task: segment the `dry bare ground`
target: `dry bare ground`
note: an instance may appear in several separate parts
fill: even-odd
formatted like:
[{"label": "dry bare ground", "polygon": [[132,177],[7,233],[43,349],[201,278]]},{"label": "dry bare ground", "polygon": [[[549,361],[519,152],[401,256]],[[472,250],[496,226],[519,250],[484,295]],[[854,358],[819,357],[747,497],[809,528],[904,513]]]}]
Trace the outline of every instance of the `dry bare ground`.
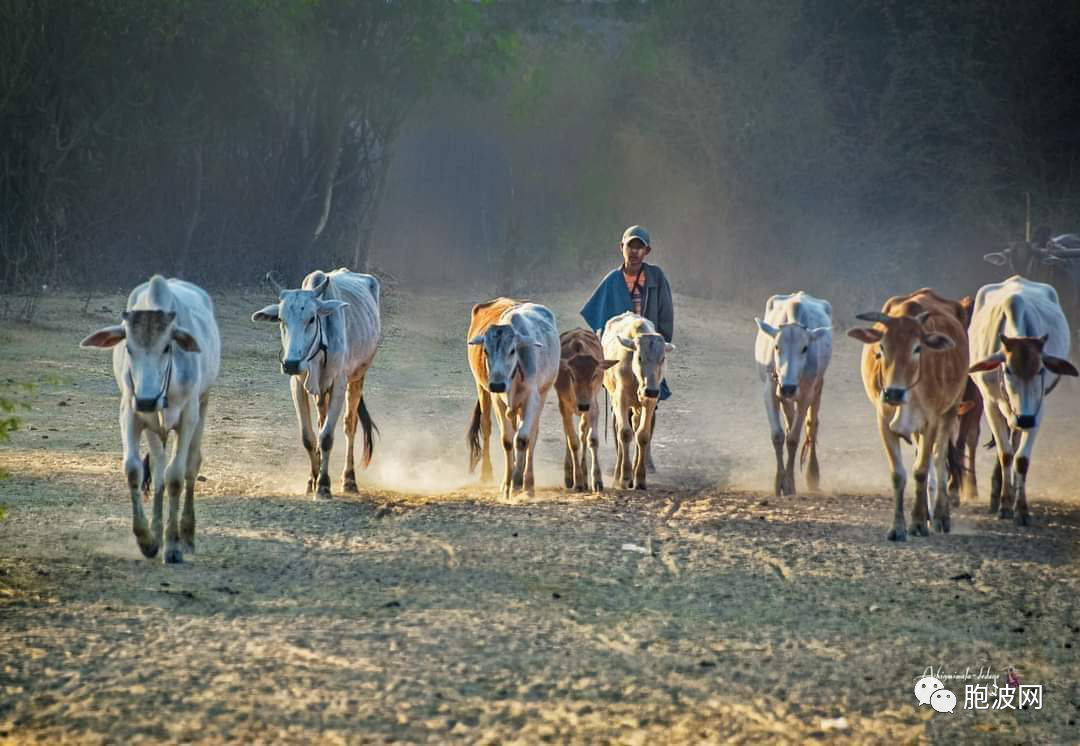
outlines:
[{"label": "dry bare ground", "polygon": [[[1032,467],[1033,526],[1024,530],[986,515],[989,458],[980,456],[981,500],[954,513],[954,534],[886,542],[892,509],[885,463],[857,372],[858,345],[839,334],[822,417],[823,494],[774,499],[768,433],[751,356],[756,310],[678,298],[677,339],[669,376],[675,396],[660,408],[655,454],[659,469],[648,493],[611,491],[598,498],[561,489],[561,435],[553,400],[543,416],[537,498],[507,506],[466,474],[464,435],[474,396],[463,340],[472,298],[395,292],[384,305],[386,336],[366,388],[369,407],[382,432],[361,496],[315,502],[302,495],[306,465],[284,379],[277,370],[277,330],[247,319],[269,296],[249,289],[216,297],[225,353],[223,374],[211,400],[195,557],[175,568],[141,558],[130,532],[130,508],[121,468],[116,395],[107,355],[76,349],[83,334],[117,317],[124,296],[95,299],[87,316],[74,296],[47,298],[34,325],[7,324],[0,332],[0,380],[62,379],[35,392],[23,427],[0,457],[13,476],[0,487],[8,516],[0,525],[0,740],[57,743],[244,742],[795,742],[833,738],[862,742],[1075,742],[1080,718],[1076,475],[1077,385],[1056,392]],[[1042,710],[934,712],[917,706],[912,686],[926,668],[1001,672],[1010,664],[1044,692]],[[565,329],[575,325],[582,292],[546,297]],[[602,449],[607,473],[613,462],[610,441]],[[962,701],[964,682],[947,682]]]}]

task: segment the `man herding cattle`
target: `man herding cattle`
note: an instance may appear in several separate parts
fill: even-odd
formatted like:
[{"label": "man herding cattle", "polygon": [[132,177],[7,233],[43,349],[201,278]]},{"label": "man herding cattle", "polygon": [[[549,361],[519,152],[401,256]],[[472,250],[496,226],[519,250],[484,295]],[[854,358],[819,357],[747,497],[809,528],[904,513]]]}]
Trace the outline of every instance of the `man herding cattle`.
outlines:
[{"label": "man herding cattle", "polygon": [[534,453],[539,431],[539,421],[548,392],[554,384],[559,371],[560,345],[554,314],[547,308],[537,304],[500,298],[473,306],[467,338],[469,364],[476,384],[477,400],[467,437],[470,454],[470,471],[482,460],[482,479],[488,481],[492,475],[489,447],[491,407],[494,400],[504,450],[505,466],[501,490],[503,497],[509,500],[514,490],[523,490],[529,497],[534,494]]},{"label": "man herding cattle", "polygon": [[[354,464],[354,446],[358,421],[364,437],[363,467],[367,467],[372,456],[374,426],[364,401],[364,379],[378,348],[381,332],[379,303],[380,285],[375,277],[341,268],[329,273],[314,271],[304,279],[301,289],[286,290],[268,277],[279,294],[280,301],[254,313],[251,320],[279,322],[283,354],[281,371],[291,377],[290,384],[304,447],[309,456],[311,469],[306,493],[316,492],[316,497],[331,497],[331,484],[328,472],[335,428],[344,408],[347,448],[343,479],[345,492],[357,492]],[[315,399],[318,413],[319,435],[316,443],[311,424],[311,399]]]},{"label": "man herding cattle", "polygon": [[1014,517],[1018,525],[1027,525],[1030,519],[1026,495],[1026,481],[1033,447],[1040,426],[1045,398],[1058,384],[1061,376],[1078,376],[1077,368],[1066,359],[1070,349],[1070,329],[1053,287],[1015,275],[1002,282],[986,285],[978,291],[972,318],[970,352],[973,363],[970,369],[983,397],[985,414],[997,446],[998,458],[993,477],[990,510],[1003,518]]},{"label": "man herding cattle", "polygon": [[[775,495],[795,495],[795,457],[805,419],[807,434],[800,461],[807,464],[806,476],[809,489],[817,490],[819,486],[819,466],[817,456],[817,436],[820,423],[820,406],[824,378],[832,353],[832,310],[830,303],[801,292],[772,296],[767,302],[764,319],[754,318],[758,328],[755,347],[755,354],[760,378],[764,384],[764,398],[777,464],[774,486]],[[779,420],[782,406],[786,431]],[[786,466],[783,451],[785,440],[787,445],[787,461]]]},{"label": "man herding cattle", "polygon": [[[201,463],[201,445],[209,391],[218,376],[220,365],[220,339],[211,300],[201,288],[184,281],[156,276],[132,290],[120,324],[99,330],[82,340],[80,347],[113,347],[113,372],[121,392],[120,421],[125,470],[132,504],[134,533],[141,551],[149,559],[157,555],[163,540],[163,491],[167,487],[169,495],[169,516],[164,531],[165,563],[182,563],[183,552],[194,553],[195,516],[193,495]],[[144,467],[139,455],[139,442],[144,432],[149,446],[154,489],[152,522],[148,528],[141,500]],[[172,430],[178,434],[172,460],[165,466],[167,436]],[[186,488],[182,516],[178,516],[180,487]]]},{"label": "man herding cattle", "polygon": [[[605,360],[599,338],[593,332],[578,328],[563,333],[560,338],[561,352],[559,372],[555,383],[566,443],[564,466],[565,487],[582,491],[589,489],[595,492],[603,491],[602,474],[598,456],[599,440],[598,424],[599,418],[607,415],[600,408],[598,395],[602,385],[605,371],[618,361]],[[591,457],[591,473],[586,471],[586,443]],[[580,417],[579,425],[575,428],[574,417]]]},{"label": "man herding cattle", "polygon": [[855,328],[848,331],[849,336],[864,343],[861,371],[866,393],[876,410],[879,430],[890,465],[895,499],[894,522],[887,538],[904,542],[907,537],[903,507],[903,495],[906,484],[900,441],[915,442],[917,452],[914,467],[916,486],[910,526],[911,534],[928,536],[928,473],[932,457],[937,486],[933,517],[935,529],[948,534],[950,527],[950,501],[946,493],[946,462],[957,416],[969,407],[962,402],[966,382],[968,361],[964,311],[960,303],[940,297],[927,288],[908,295],[889,298],[881,312],[860,313],[856,318],[877,323],[874,328]]}]

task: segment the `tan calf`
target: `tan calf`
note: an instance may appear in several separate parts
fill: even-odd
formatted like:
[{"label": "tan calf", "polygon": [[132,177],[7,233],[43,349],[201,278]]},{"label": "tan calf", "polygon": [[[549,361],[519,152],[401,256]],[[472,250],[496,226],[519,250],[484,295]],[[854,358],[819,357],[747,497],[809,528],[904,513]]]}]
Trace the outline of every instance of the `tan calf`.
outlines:
[{"label": "tan calf", "polygon": [[[598,424],[602,411],[598,401],[605,371],[618,362],[614,360],[605,360],[599,338],[595,333],[581,328],[577,328],[563,333],[560,337],[561,356],[558,376],[555,384],[567,447],[564,462],[565,487],[583,491],[603,492],[603,483],[598,454],[599,441]],[[586,472],[586,441],[591,459],[591,475]],[[574,417],[580,418],[575,426]]]}]

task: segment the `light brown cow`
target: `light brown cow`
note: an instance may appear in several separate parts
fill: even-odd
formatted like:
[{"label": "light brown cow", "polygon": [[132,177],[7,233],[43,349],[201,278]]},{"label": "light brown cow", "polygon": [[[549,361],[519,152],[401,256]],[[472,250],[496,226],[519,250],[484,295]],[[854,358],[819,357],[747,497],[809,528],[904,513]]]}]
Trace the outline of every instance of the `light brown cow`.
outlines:
[{"label": "light brown cow", "polygon": [[493,402],[500,426],[506,466],[500,491],[508,500],[514,490],[522,490],[528,495],[534,495],[533,463],[540,417],[547,394],[554,385],[559,370],[559,339],[554,314],[544,306],[502,298],[474,306],[467,338],[468,357],[477,391],[477,402],[467,436],[470,453],[470,471],[483,459],[482,479],[488,480],[492,474],[489,448],[490,418]]},{"label": "light brown cow", "polygon": [[962,402],[967,377],[968,348],[963,309],[958,302],[943,298],[925,288],[908,295],[889,298],[881,312],[860,313],[856,318],[877,323],[873,328],[855,328],[848,331],[849,336],[864,343],[861,371],[865,390],[876,410],[879,430],[891,468],[895,502],[893,527],[888,534],[889,540],[904,541],[907,537],[903,507],[903,495],[907,478],[902,459],[900,440],[914,441],[917,451],[914,467],[916,485],[910,530],[915,535],[928,535],[928,473],[932,457],[938,487],[933,516],[935,530],[947,533],[950,529],[950,501],[946,493],[946,462],[949,443],[958,414],[967,409]]},{"label": "light brown cow", "polygon": [[[598,455],[599,440],[598,423],[603,412],[599,404],[599,394],[603,381],[604,371],[616,364],[616,360],[605,360],[599,338],[594,332],[578,328],[563,333],[560,337],[561,355],[558,377],[555,384],[567,447],[564,462],[565,487],[583,491],[590,489],[595,492],[603,492],[603,481]],[[591,456],[591,473],[586,471],[586,442]],[[575,427],[574,416],[580,417]]]}]

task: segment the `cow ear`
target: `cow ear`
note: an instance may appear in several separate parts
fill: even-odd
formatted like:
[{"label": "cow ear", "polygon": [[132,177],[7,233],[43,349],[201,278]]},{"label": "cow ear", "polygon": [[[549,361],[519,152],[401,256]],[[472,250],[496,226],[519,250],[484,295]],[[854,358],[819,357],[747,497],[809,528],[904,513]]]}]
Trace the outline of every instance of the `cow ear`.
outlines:
[{"label": "cow ear", "polygon": [[613,360],[605,359],[601,361],[601,365],[602,369],[606,370],[618,364],[620,362],[617,360]]},{"label": "cow ear", "polygon": [[847,336],[865,344],[871,344],[879,342],[885,334],[881,330],[870,328],[855,327],[847,331]]},{"label": "cow ear", "polygon": [[811,340],[817,340],[824,336],[827,333],[831,331],[831,327],[826,326],[822,327],[818,327],[808,331]]},{"label": "cow ear", "polygon": [[280,321],[280,304],[272,304],[254,313],[251,317],[252,321],[268,321],[275,322]]},{"label": "cow ear", "polygon": [[1012,342],[1012,338],[1008,337],[1003,333],[999,335],[999,340],[1006,349],[1009,349]]},{"label": "cow ear", "polygon": [[669,353],[673,352],[676,349],[674,345],[670,343],[665,343],[665,353]]},{"label": "cow ear", "polygon": [[994,266],[1004,266],[1008,261],[1008,257],[1003,252],[993,252],[984,254],[983,259]]},{"label": "cow ear", "polygon": [[922,342],[930,349],[937,351],[943,351],[955,347],[955,342],[949,337],[943,334],[937,333],[929,333],[922,336]]},{"label": "cow ear", "polygon": [[116,325],[103,328],[95,332],[88,336],[80,342],[80,348],[106,348],[114,346],[126,338],[126,329],[121,325]]},{"label": "cow ear", "polygon": [[471,339],[466,343],[469,345],[484,345],[484,335],[480,334]]},{"label": "cow ear", "polygon": [[1047,369],[1056,374],[1076,377],[1080,375],[1080,371],[1069,361],[1065,359],[1047,355],[1043,355],[1042,358],[1043,363]]},{"label": "cow ear", "polygon": [[349,303],[335,299],[332,299],[319,302],[317,313],[321,316],[328,316],[338,310],[347,307]]},{"label": "cow ear", "polygon": [[775,337],[779,333],[778,329],[765,322],[757,316],[754,320],[760,331],[765,334],[771,337]]},{"label": "cow ear", "polygon": [[1046,343],[1048,339],[1049,334],[1044,334],[1039,338],[1038,342],[1040,351],[1042,350]]},{"label": "cow ear", "polygon": [[637,349],[635,342],[620,335],[617,338],[620,344],[625,348],[633,351]]},{"label": "cow ear", "polygon": [[177,343],[181,349],[187,352],[200,352],[201,348],[192,334],[181,327],[176,327],[173,332],[172,337]]},{"label": "cow ear", "polygon": [[1005,360],[1004,354],[994,354],[970,366],[969,373],[984,372],[990,371],[999,367]]}]

